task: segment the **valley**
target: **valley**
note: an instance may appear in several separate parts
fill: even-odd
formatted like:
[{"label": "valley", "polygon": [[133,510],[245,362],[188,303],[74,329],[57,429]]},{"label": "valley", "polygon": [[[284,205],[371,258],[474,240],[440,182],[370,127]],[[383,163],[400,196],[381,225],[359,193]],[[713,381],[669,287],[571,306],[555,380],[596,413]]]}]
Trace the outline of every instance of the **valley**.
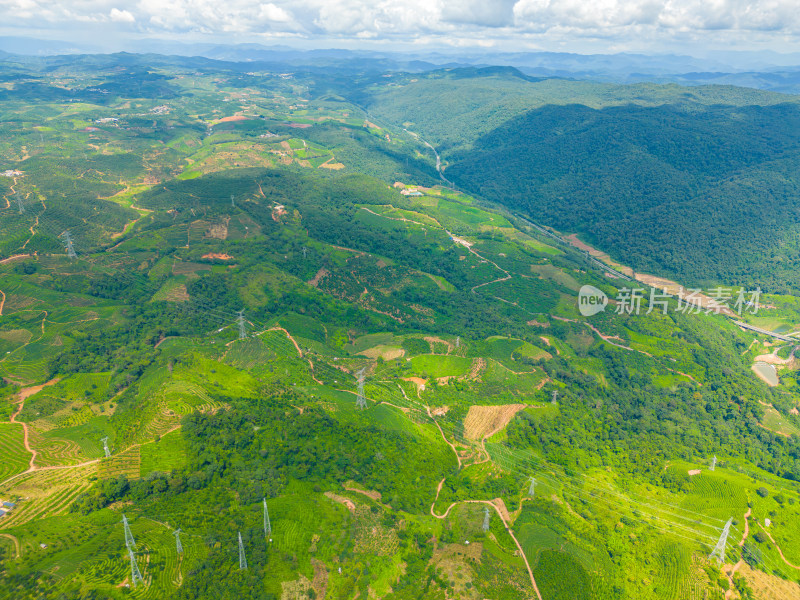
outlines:
[{"label": "valley", "polygon": [[[533,99],[515,73],[436,73],[428,77],[358,71],[283,70],[203,59],[105,55],[4,65],[9,84],[0,92],[0,169],[16,173],[0,179],[0,376],[1,500],[15,504],[0,519],[0,596],[19,598],[219,598],[656,599],[799,598],[800,428],[794,345],[742,327],[723,315],[678,310],[677,297],[663,299],[668,310],[605,311],[587,318],[579,312],[578,290],[589,284],[614,299],[632,281],[610,274],[647,263],[609,246],[608,255],[594,256],[575,241],[602,248],[584,226],[560,229],[529,208],[502,200],[507,192],[478,185],[468,152],[476,133],[462,115],[471,114],[487,135],[505,122],[464,101],[503,105],[508,120],[539,103],[552,108],[570,101],[617,106],[638,90],[650,94],[642,106],[674,99],[678,86],[629,87],[548,80],[533,82],[539,96]],[[744,318],[755,327],[790,335],[800,319],[792,286],[765,290],[763,312]],[[698,97],[749,106],[755,92],[701,88]],[[777,386],[763,383],[750,367],[768,361],[776,367]],[[723,535],[724,561],[710,556]],[[766,92],[757,92],[766,106],[778,103]]]}]

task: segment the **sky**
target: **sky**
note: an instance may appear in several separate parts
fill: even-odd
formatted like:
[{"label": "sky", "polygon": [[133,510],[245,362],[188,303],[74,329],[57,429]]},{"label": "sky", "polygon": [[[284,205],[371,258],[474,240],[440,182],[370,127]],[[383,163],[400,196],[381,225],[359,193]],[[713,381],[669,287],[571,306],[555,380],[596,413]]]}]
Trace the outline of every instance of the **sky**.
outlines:
[{"label": "sky", "polygon": [[284,44],[302,47],[338,47],[371,49],[426,50],[440,47],[590,53],[640,52],[701,54],[705,51],[735,50],[789,52],[800,52],[800,13],[797,0],[275,0],[268,2],[253,0],[0,0],[0,35],[19,35],[79,42],[91,41],[112,48],[128,41],[153,37],[191,42]]}]

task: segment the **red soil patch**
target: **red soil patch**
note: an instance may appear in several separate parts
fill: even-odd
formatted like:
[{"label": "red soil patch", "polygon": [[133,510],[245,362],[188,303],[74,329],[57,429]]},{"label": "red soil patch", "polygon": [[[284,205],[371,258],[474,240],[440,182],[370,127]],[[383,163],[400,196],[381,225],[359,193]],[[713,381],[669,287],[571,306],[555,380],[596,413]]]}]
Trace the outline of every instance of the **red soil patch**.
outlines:
[{"label": "red soil patch", "polygon": [[528,325],[533,326],[539,327],[546,328],[550,326],[549,323],[543,322],[545,323],[541,323],[535,320],[532,320],[527,322]]},{"label": "red soil patch", "polygon": [[308,128],[312,126],[311,124],[297,123],[291,123],[287,124],[288,127],[297,128]]},{"label": "red soil patch", "polygon": [[564,237],[564,239],[577,248],[586,252],[593,256],[598,257],[602,257],[605,253],[595,249],[578,239],[577,234],[572,234]]},{"label": "red soil patch", "polygon": [[359,493],[365,495],[370,498],[374,500],[379,502],[382,496],[380,492],[368,490],[364,490],[354,486],[352,485],[343,485],[344,489],[350,491]]},{"label": "red soil patch", "polygon": [[286,213],[284,206],[280,205],[276,205],[278,206],[273,207],[272,214],[272,219],[276,222],[281,223],[281,217],[285,215]]},{"label": "red soil patch", "polygon": [[220,123],[237,121],[248,120],[248,118],[244,116],[240,115],[232,115],[234,116],[225,117],[219,120]]},{"label": "red soil patch", "polygon": [[17,396],[20,401],[24,400],[36,393],[42,390],[44,387],[51,386],[57,383],[62,378],[54,378],[47,382],[39,385],[23,388],[18,392]]},{"label": "red soil patch", "polygon": [[319,283],[323,278],[329,274],[329,273],[324,267],[319,269],[319,270],[312,279],[307,282],[310,286],[317,287]]},{"label": "red soil patch", "polygon": [[210,259],[229,260],[233,260],[234,257],[227,254],[209,253],[202,256],[203,259]]},{"label": "red soil patch", "polygon": [[331,492],[325,492],[324,495],[334,501],[342,504],[346,506],[351,513],[355,513],[355,504],[349,499]]}]

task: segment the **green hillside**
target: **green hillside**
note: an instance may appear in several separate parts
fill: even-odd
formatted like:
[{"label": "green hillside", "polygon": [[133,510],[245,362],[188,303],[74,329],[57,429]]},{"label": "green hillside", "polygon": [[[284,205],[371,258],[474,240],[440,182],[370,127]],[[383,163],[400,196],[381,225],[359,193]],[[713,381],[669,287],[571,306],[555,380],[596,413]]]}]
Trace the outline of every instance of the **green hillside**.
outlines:
[{"label": "green hillside", "polygon": [[[490,189],[475,195],[438,185],[430,150],[421,140],[332,93],[342,75],[249,73],[221,64],[123,56],[67,59],[6,88],[0,102],[3,160],[2,187],[0,269],[0,443],[6,460],[0,474],[0,500],[16,503],[0,520],[0,597],[30,599],[92,598],[351,599],[659,599],[786,598],[799,596],[800,422],[793,345],[738,327],[724,315],[653,309],[648,289],[638,313],[619,310],[618,296],[632,282],[607,272],[576,250],[492,203]],[[592,284],[613,298],[605,311],[587,318],[579,312],[578,289]],[[771,296],[762,317],[789,327],[797,320],[796,298]],[[615,111],[658,112],[678,130],[690,117],[661,108],[621,107]],[[778,386],[767,386],[751,368],[765,359],[777,364]],[[730,170],[745,159],[733,152],[697,152]],[[792,141],[788,134],[763,141],[765,154]],[[726,529],[724,564],[708,557]],[[557,115],[595,109],[561,106],[541,110]],[[694,160],[661,149],[663,161]],[[70,231],[76,257],[68,256],[64,230]],[[445,173],[469,165],[467,153]],[[526,85],[568,85],[519,79]],[[755,169],[765,160],[747,155]]]}]

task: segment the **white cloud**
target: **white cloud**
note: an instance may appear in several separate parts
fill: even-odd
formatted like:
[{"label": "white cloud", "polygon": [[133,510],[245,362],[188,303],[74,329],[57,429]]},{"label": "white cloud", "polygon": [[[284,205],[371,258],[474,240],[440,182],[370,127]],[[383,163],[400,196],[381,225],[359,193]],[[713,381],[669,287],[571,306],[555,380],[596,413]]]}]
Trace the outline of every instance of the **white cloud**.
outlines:
[{"label": "white cloud", "polygon": [[112,8],[109,14],[110,21],[125,23],[132,23],[136,20],[132,13],[127,10],[120,10],[116,8]]},{"label": "white cloud", "polygon": [[541,30],[571,28],[581,30],[599,30],[605,28],[618,28],[646,26],[665,31],[744,31],[769,29],[784,30],[794,34],[800,33],[800,29],[793,0],[598,0],[587,2],[583,0],[519,0],[514,7],[517,27]]},{"label": "white cloud", "polygon": [[293,19],[288,12],[272,3],[262,4],[260,6],[258,15],[260,19],[269,21],[282,22],[289,22]]},{"label": "white cloud", "polygon": [[3,32],[47,27],[68,32],[71,26],[115,28],[147,34],[289,35],[346,39],[390,39],[412,42],[429,39],[452,44],[472,39],[481,44],[502,41],[538,39],[545,43],[549,40],[603,39],[610,44],[647,43],[656,38],[679,40],[681,36],[724,40],[734,37],[771,37],[778,43],[787,39],[800,43],[800,19],[795,0],[268,0],[62,0],[57,3],[50,0],[0,0],[0,14],[4,15]]}]

